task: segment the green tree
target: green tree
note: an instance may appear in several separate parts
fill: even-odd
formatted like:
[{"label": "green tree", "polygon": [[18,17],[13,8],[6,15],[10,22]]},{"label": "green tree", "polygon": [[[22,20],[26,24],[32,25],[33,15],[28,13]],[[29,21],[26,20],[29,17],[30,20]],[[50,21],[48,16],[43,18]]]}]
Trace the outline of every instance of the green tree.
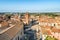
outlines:
[{"label": "green tree", "polygon": [[45,40],[58,40],[55,38],[53,38],[49,36],[47,36]]}]

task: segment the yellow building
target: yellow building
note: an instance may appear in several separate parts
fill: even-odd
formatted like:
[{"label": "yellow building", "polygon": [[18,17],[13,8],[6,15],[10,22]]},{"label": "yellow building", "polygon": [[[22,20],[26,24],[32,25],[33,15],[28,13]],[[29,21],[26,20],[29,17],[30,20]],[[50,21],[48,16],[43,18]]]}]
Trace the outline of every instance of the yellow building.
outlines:
[{"label": "yellow building", "polygon": [[25,15],[25,21],[27,25],[29,22],[30,14],[29,16],[28,11]]}]

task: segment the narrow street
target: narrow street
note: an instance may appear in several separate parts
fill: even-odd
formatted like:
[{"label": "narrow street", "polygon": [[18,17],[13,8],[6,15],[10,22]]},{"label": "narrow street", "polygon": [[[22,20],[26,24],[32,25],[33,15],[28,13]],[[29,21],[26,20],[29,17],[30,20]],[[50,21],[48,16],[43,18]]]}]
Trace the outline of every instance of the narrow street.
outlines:
[{"label": "narrow street", "polygon": [[34,25],[39,24],[34,20],[32,21],[27,25],[24,25],[25,30],[24,28],[24,33],[27,37],[28,35],[28,40],[36,40],[35,36],[35,32],[37,32],[33,30],[30,28]]}]

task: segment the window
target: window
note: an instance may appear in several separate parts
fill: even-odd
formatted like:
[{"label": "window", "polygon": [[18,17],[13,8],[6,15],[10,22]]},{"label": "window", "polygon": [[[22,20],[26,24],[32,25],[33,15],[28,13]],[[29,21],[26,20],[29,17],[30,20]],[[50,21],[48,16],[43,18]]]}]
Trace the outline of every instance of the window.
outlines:
[{"label": "window", "polygon": [[18,35],[18,40],[20,40],[19,36]]}]

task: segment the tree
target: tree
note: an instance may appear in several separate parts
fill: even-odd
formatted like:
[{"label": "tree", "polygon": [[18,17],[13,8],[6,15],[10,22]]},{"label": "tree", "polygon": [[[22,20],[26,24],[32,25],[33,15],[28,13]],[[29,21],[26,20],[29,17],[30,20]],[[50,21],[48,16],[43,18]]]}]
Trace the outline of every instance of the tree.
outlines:
[{"label": "tree", "polygon": [[55,38],[53,38],[49,36],[47,36],[45,40],[58,40]]}]

